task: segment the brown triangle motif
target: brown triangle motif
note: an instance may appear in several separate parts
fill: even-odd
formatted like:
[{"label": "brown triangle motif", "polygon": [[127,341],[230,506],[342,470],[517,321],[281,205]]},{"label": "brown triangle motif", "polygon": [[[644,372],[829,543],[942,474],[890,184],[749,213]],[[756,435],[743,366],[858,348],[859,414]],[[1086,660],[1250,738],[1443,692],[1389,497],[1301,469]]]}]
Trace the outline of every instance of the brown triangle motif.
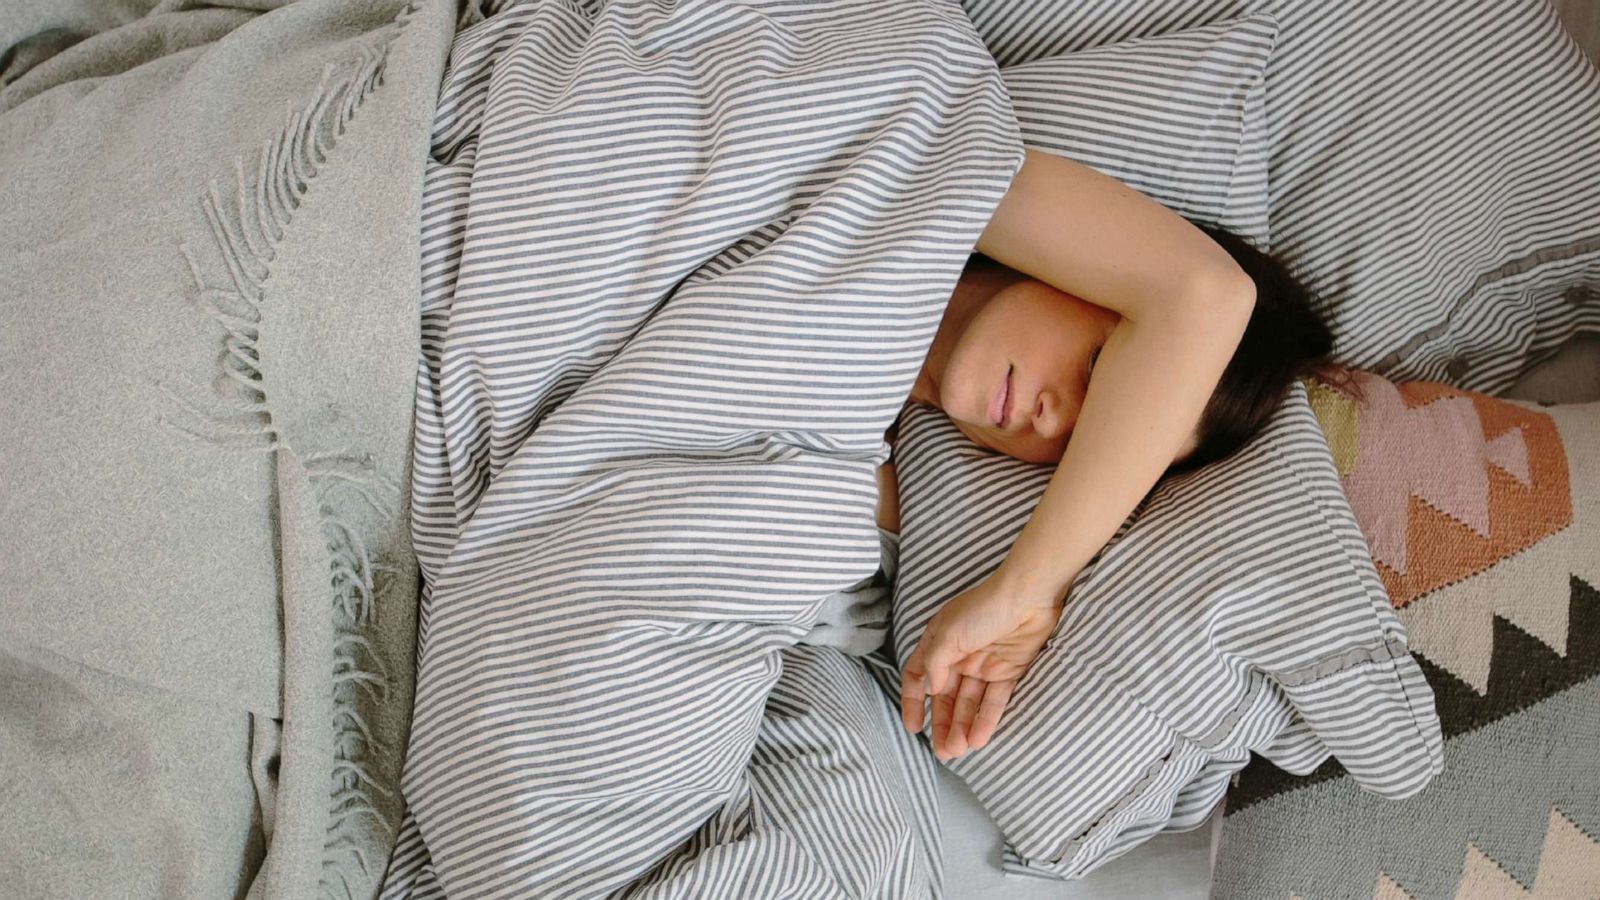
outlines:
[{"label": "brown triangle motif", "polygon": [[1572,521],[1568,460],[1557,426],[1548,414],[1508,401],[1431,382],[1392,383],[1372,373],[1355,372],[1352,387],[1327,382],[1326,386],[1358,402],[1357,440],[1361,452],[1342,479],[1392,604],[1400,609],[1426,593],[1471,576],[1567,527]]}]

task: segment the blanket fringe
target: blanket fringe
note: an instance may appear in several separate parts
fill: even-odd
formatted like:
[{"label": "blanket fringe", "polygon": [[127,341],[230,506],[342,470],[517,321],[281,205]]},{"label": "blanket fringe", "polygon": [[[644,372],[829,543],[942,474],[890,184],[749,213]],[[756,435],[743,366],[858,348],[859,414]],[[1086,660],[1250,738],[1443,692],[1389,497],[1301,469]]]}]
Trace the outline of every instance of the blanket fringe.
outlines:
[{"label": "blanket fringe", "polygon": [[[212,242],[227,272],[227,287],[209,286],[191,245],[179,244],[197,287],[189,301],[222,327],[226,334],[220,362],[222,379],[215,389],[227,406],[221,411],[202,408],[159,381],[155,383],[173,403],[174,416],[162,414],[158,421],[186,438],[234,450],[274,453],[289,439],[274,419],[269,388],[261,367],[260,341],[265,290],[280,243],[312,183],[367,98],[381,85],[389,48],[418,9],[418,0],[411,0],[352,61],[326,64],[308,104],[287,104],[284,124],[277,135],[263,142],[252,166],[241,156],[234,160],[231,186],[216,177],[208,183],[200,201]],[[365,758],[372,741],[371,729],[357,708],[363,696],[376,703],[389,696],[389,675],[369,640],[359,633],[376,615],[374,575],[399,571],[374,562],[357,527],[342,514],[336,501],[354,497],[384,520],[399,514],[401,488],[372,470],[372,455],[337,450],[304,453],[303,460],[318,504],[320,527],[328,549],[334,661],[330,677],[334,711],[327,833],[319,883],[322,897],[354,897],[343,863],[353,861],[369,879],[375,878],[364,844],[372,826],[394,840],[394,827],[375,806],[372,796],[394,797],[372,775]]]}]

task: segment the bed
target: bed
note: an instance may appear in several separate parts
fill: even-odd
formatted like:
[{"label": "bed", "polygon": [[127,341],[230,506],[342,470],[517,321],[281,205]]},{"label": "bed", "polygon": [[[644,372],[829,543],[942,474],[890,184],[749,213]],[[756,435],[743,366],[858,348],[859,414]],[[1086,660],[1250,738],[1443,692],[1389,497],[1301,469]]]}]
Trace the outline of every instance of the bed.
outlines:
[{"label": "bed", "polygon": [[[1576,651],[1525,677],[1545,687],[1490,716],[1471,703],[1476,682],[1427,599],[1402,606],[1347,449],[1334,434],[1354,407],[1308,383],[1262,442],[1228,467],[1161,489],[1076,591],[1109,598],[1171,597],[1172,623],[1201,608],[1239,641],[1194,647],[1141,670],[1066,652],[1024,704],[1092,674],[1114,696],[1088,733],[1125,735],[1081,790],[1054,778],[1085,729],[1046,712],[998,752],[942,765],[894,724],[894,676],[931,605],[986,566],[1025,506],[1032,474],[975,456],[935,420],[899,408],[943,297],[1025,144],[1095,164],[1189,215],[1225,225],[1297,261],[1333,308],[1345,361],[1389,380],[1523,401],[1569,430],[1600,389],[1600,192],[1578,170],[1600,160],[1599,21],[1583,2],[1485,4],[1432,20],[1442,56],[1406,50],[1397,22],[1429,11],[1373,0],[1345,20],[1300,3],[1157,0],[1131,4],[882,3],[876,11],[672,4],[126,0],[14,9],[0,15],[0,176],[5,421],[4,568],[11,576],[0,635],[0,797],[0,878],[31,896],[650,896],[1253,897],[1305,892],[1252,853],[1311,871],[1265,835],[1333,825],[1294,805],[1318,791],[1377,816],[1434,802],[1467,740],[1573,703],[1595,680]],[[1448,896],[1489,885],[1494,863],[1526,888],[1541,860],[1579,895],[1596,882],[1594,780],[1549,798],[1562,816],[1478,832],[1464,862],[1363,844],[1372,865],[1338,895]],[[1323,548],[1274,569],[1351,641],[1266,639],[1267,588],[1240,584],[1178,524],[1184,505],[1238,506],[1245,495],[1282,510],[1273,527]],[[878,560],[871,510],[883,428],[898,417],[912,441],[907,519],[901,577],[876,589],[894,635],[875,660],[804,642],[822,596],[864,589]],[[1600,553],[1587,521],[1597,491],[1566,429],[1570,515],[1501,556]],[[1463,48],[1494,47],[1544,80],[1532,99],[1501,69],[1469,82]],[[1412,192],[1468,125],[1482,144],[1457,156],[1465,189]],[[1182,594],[1136,579],[1181,544],[1187,569],[1218,573]],[[748,120],[730,98],[757,76],[794,105]],[[684,660],[693,718],[642,674]],[[1061,632],[1104,647],[1121,626],[1082,611]],[[1536,470],[1499,436],[1484,457],[1527,482]],[[835,236],[880,230],[902,236],[895,248],[842,250]],[[636,744],[590,737],[601,713],[653,737]],[[1375,184],[1356,232],[1332,198]],[[731,137],[788,141],[781,166]],[[1344,723],[1359,715],[1388,723],[1381,739]],[[1208,692],[1173,700],[1180,669]],[[1378,170],[1403,145],[1424,163]],[[1600,716],[1579,704],[1570,742]],[[649,157],[661,184],[628,174]],[[1252,486],[1269,464],[1287,480]]]}]

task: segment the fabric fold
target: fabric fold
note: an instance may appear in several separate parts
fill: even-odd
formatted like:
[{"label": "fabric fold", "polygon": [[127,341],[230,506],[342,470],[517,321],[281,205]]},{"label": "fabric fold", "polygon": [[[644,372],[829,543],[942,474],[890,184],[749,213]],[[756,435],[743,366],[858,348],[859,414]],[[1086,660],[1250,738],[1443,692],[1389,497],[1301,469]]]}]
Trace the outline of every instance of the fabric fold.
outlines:
[{"label": "fabric fold", "polygon": [[[543,1],[511,6],[460,32],[440,100],[425,191],[423,353],[418,375],[412,536],[425,574],[415,714],[403,786],[412,817],[385,896],[408,896],[424,868],[450,896],[598,896],[629,887],[747,789],[771,694],[784,675],[783,655],[815,625],[824,599],[871,577],[880,564],[875,469],[889,454],[883,435],[903,405],[968,255],[1023,158],[1018,130],[995,66],[957,5],[945,2],[737,4],[612,3],[599,10]],[[717,877],[731,880],[754,855],[734,853]],[[811,789],[830,790],[826,765]]]}]

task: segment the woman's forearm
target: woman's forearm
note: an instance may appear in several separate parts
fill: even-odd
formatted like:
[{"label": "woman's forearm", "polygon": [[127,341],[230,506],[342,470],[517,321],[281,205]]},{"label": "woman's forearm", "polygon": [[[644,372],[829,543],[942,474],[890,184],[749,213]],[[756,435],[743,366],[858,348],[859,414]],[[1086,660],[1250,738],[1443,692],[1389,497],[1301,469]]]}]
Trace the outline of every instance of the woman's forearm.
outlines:
[{"label": "woman's forearm", "polygon": [[1120,321],[1103,346],[1065,452],[1041,499],[996,576],[1026,602],[1059,602],[1080,570],[1100,550],[1189,442],[1200,416],[1242,334],[1254,302],[1254,287],[1249,281],[1232,280],[1196,291],[1190,298],[1162,304],[1161,313]]}]

